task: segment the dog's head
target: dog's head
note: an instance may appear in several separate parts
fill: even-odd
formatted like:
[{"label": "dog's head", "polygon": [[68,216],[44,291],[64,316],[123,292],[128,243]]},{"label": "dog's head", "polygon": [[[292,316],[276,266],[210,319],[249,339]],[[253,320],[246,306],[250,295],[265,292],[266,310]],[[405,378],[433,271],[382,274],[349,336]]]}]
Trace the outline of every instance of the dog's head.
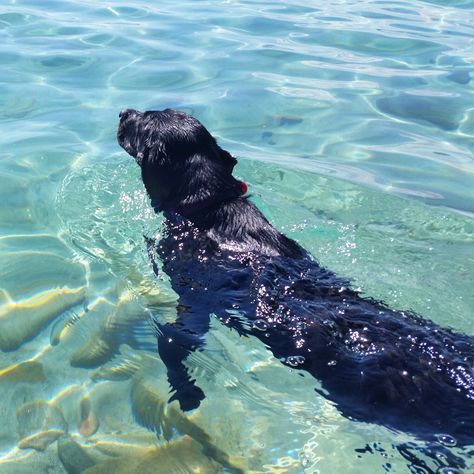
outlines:
[{"label": "dog's head", "polygon": [[199,121],[184,113],[172,110],[140,112],[135,110],[127,109],[121,112],[117,136],[119,144],[133,157],[141,168],[143,182],[155,208],[161,210],[177,210],[186,215],[211,206],[221,201],[241,195],[245,192],[241,182],[235,179],[231,174],[237,161],[228,152],[219,147],[214,138]]}]

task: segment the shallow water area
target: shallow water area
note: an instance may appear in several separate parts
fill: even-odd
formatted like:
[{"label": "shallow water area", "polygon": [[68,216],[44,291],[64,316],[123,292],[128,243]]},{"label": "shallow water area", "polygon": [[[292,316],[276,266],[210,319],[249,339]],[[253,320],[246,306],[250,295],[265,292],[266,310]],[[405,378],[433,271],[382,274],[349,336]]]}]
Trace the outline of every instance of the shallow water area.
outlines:
[{"label": "shallow water area", "polygon": [[191,355],[186,364],[207,395],[199,410],[186,414],[167,402],[170,394],[165,369],[158,355],[151,320],[172,321],[176,318],[176,298],[165,275],[155,278],[147,256],[143,236],[160,236],[160,219],[151,208],[134,161],[115,143],[118,112],[127,106],[142,110],[172,107],[193,113],[239,161],[235,173],[248,184],[252,199],[276,227],[305,246],[323,266],[351,279],[354,288],[397,309],[408,309],[456,331],[473,334],[474,133],[474,3],[468,0],[422,1],[384,0],[173,2],[62,0],[6,0],[0,8],[0,288],[0,473],[58,472],[116,473],[175,472],[231,472],[319,473],[340,472],[473,472],[472,447],[460,447],[441,432],[435,445],[426,446],[405,434],[345,419],[329,401],[315,392],[319,382],[295,368],[284,367],[257,339],[243,337],[214,320],[204,350]]}]

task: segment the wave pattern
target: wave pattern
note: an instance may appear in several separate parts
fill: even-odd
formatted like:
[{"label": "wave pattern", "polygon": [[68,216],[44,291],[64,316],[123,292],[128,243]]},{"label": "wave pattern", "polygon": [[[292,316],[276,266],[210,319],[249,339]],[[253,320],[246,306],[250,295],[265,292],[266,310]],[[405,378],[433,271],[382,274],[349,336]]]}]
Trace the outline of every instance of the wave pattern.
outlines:
[{"label": "wave pattern", "polygon": [[[193,112],[224,138],[236,142],[235,152],[246,156],[244,142],[265,156],[270,144],[281,155],[302,157],[315,172],[325,173],[321,161],[363,169],[372,177],[369,184],[430,200],[434,203],[470,212],[473,208],[472,182],[473,168],[474,100],[472,94],[473,25],[472,2],[460,0],[449,2],[362,1],[298,2],[162,2],[158,6],[140,0],[99,5],[84,1],[38,3],[25,1],[8,5],[0,16],[4,38],[0,50],[4,64],[2,117],[11,121],[22,119],[22,135],[48,138],[53,124],[64,127],[78,145],[85,143],[93,154],[92,144],[105,142],[110,150],[116,110],[126,104],[142,108],[179,107]],[[38,131],[38,116],[52,126]],[[64,116],[74,108],[75,118]]]},{"label": "wave pattern", "polygon": [[142,0],[5,0],[0,8],[0,299],[0,388],[2,392],[0,472],[153,472],[158,464],[167,472],[378,472],[471,472],[470,456],[441,434],[438,446],[424,447],[403,435],[348,421],[314,391],[315,381],[280,365],[260,342],[241,337],[213,322],[205,350],[186,361],[208,396],[198,413],[184,414],[167,401],[170,391],[149,320],[174,321],[177,300],[165,277],[154,278],[141,238],[160,233],[160,221],[151,211],[135,164],[119,149],[115,139],[118,111],[126,106],[142,109],[178,108],[195,114],[239,160],[238,173],[248,182],[255,201],[279,228],[302,243],[323,265],[351,278],[358,289],[399,309],[412,309],[444,325],[472,333],[473,234],[474,64],[474,3],[470,0],[394,0],[262,1],[240,0],[161,2]]}]

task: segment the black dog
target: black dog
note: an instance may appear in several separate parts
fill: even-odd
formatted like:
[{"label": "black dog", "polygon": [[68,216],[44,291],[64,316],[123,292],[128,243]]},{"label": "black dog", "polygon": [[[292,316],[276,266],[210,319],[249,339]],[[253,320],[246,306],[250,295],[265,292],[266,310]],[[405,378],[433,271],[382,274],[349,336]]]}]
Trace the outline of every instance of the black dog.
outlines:
[{"label": "black dog", "polygon": [[453,436],[461,444],[471,444],[474,439],[474,339],[440,327],[413,314],[391,310],[379,302],[362,298],[350,288],[347,281],[320,267],[302,247],[276,230],[245,195],[246,185],[231,176],[236,159],[221,148],[202,124],[187,114],[168,109],[161,112],[121,111],[118,132],[118,142],[140,165],[144,184],[156,212],[164,212],[166,234],[156,247],[149,241],[149,252],[156,250],[179,298],[177,322],[157,326],[159,352],[168,370],[168,377],[182,408],[186,410],[197,407],[205,395],[188,374],[183,362],[189,353],[203,345],[211,313],[243,335],[251,334],[264,342],[283,363],[307,371],[320,381],[323,395],[334,402],[342,414],[353,419],[377,423],[427,439],[441,433]]}]

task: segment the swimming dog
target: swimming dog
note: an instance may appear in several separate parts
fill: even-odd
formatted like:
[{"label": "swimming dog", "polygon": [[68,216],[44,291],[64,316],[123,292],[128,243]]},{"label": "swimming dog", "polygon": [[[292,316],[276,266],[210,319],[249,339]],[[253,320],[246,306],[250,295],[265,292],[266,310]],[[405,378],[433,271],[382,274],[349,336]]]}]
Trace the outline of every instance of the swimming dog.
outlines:
[{"label": "swimming dog", "polygon": [[174,323],[156,324],[159,353],[167,368],[168,378],[182,409],[189,410],[198,407],[205,394],[190,376],[183,362],[190,352],[203,347],[211,317],[216,317],[242,335],[252,335],[261,340],[282,363],[308,372],[320,382],[320,393],[332,402],[345,417],[361,421],[376,423],[429,440],[441,433],[455,437],[458,443],[471,444],[474,438],[474,351],[473,338],[442,327],[411,312],[392,310],[381,302],[362,297],[351,288],[348,281],[323,268],[297,243],[275,229],[247,196],[247,186],[232,175],[236,159],[222,148],[199,121],[185,113],[173,110],[141,112],[127,108],[121,112],[117,136],[119,143],[139,164],[144,185],[156,212],[164,214],[164,236],[158,243],[148,240],[149,254],[157,255],[178,296],[177,319]]}]

